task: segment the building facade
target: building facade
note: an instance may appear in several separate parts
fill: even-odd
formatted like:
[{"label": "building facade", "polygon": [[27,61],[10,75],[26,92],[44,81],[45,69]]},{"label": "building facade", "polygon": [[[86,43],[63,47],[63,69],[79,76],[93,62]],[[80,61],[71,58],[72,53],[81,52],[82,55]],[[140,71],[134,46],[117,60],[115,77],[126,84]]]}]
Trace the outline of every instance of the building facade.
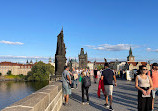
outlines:
[{"label": "building facade", "polygon": [[150,64],[149,64],[146,62],[142,62],[138,61],[140,62],[135,62],[135,57],[133,56],[131,47],[130,46],[129,55],[127,58],[127,61],[124,67],[124,70],[131,70],[129,71],[136,69],[138,70],[139,68],[139,66],[144,65],[145,65],[148,70],[150,70],[151,69]]},{"label": "building facade", "polygon": [[28,72],[32,70],[31,69],[33,65],[34,64],[23,64],[8,62],[0,62],[0,73],[3,75],[7,75],[7,72],[10,71],[11,71],[11,74],[16,75],[21,75],[19,74],[27,75]]}]

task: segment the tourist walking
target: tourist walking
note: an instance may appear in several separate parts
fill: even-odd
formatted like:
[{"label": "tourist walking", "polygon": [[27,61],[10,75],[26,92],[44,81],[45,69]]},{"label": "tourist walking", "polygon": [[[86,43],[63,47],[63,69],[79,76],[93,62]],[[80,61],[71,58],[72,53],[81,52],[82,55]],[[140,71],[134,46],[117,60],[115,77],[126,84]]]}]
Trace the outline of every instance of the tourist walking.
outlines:
[{"label": "tourist walking", "polygon": [[[113,88],[113,79],[115,83],[114,84],[116,86],[117,86],[116,79],[116,77],[112,70],[109,68],[109,64],[107,63],[105,63],[104,65],[104,69],[105,68],[102,72],[101,80],[103,80],[104,84],[105,93],[106,103],[104,104],[107,109],[108,107],[109,107],[109,109],[109,110],[114,111],[112,107],[112,100]],[[109,96],[110,104],[110,108],[109,106],[108,103],[108,95]]]},{"label": "tourist walking", "polygon": [[151,111],[152,109],[152,95],[151,91],[153,87],[153,84],[150,76],[146,75],[147,71],[147,70],[146,66],[143,65],[139,67],[140,73],[140,74],[136,76],[135,82],[135,86],[138,90],[138,111]]},{"label": "tourist walking", "polygon": [[74,89],[74,76],[72,72],[74,71],[71,72],[69,69],[69,72],[72,83],[71,81],[71,89]]},{"label": "tourist walking", "polygon": [[64,105],[68,105],[69,96],[71,93],[71,85],[70,87],[71,83],[71,78],[69,72],[69,67],[65,66],[64,65],[64,70],[62,74],[62,86],[64,95],[64,99],[65,101]]},{"label": "tourist walking", "polygon": [[[75,85],[76,90],[78,87],[78,81],[77,83],[78,78],[78,74],[76,70],[75,69],[74,67],[72,73],[72,74],[74,78],[74,80],[73,85]],[[73,86],[73,87],[74,87],[75,86]]]},{"label": "tourist walking", "polygon": [[[82,74],[82,79],[81,83],[82,97],[82,103],[83,105],[86,104],[89,104],[89,87],[91,86],[91,82],[90,77],[86,76],[86,73],[83,69]],[[87,97],[87,102],[85,103],[85,99],[84,96],[85,92]]]},{"label": "tourist walking", "polygon": [[94,82],[96,85],[97,77],[97,72],[98,72],[97,68],[95,68],[94,73]]},{"label": "tourist walking", "polygon": [[151,78],[153,83],[152,97],[153,98],[152,101],[152,110],[154,110],[154,101],[156,92],[158,92],[158,64],[157,63],[153,63],[152,68],[153,69],[149,71],[148,74]]}]

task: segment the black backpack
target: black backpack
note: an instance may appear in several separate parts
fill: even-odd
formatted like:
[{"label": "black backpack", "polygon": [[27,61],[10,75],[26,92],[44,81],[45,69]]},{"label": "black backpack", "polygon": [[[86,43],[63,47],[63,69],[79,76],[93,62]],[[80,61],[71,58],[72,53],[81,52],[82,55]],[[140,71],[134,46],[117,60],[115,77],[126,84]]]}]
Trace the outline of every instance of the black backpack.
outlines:
[{"label": "black backpack", "polygon": [[152,70],[150,70],[150,76],[152,79]]},{"label": "black backpack", "polygon": [[90,77],[86,76],[84,77],[83,78],[83,83],[84,87],[90,87],[91,86],[91,82]]}]

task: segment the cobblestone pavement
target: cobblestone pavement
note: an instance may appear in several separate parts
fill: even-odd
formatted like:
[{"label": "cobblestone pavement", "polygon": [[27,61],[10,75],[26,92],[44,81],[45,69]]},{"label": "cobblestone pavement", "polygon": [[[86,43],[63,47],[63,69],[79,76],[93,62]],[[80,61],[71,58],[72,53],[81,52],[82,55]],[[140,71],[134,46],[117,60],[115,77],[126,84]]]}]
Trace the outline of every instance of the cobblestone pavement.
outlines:
[{"label": "cobblestone pavement", "polygon": [[[113,109],[116,111],[137,111],[137,91],[134,85],[135,85],[133,81],[119,80],[117,80],[118,87],[114,87],[113,98]],[[72,95],[70,97],[70,101],[69,99],[70,106],[62,106],[61,111],[110,111],[103,106],[105,103],[105,99],[101,91],[101,98],[98,98],[97,96],[97,92],[98,84],[94,84],[92,81],[92,85],[89,90],[90,102],[90,104],[88,105],[82,105],[81,102],[81,87],[79,83],[79,89],[72,89]],[[156,97],[155,110],[156,111],[158,111],[158,97]]]}]

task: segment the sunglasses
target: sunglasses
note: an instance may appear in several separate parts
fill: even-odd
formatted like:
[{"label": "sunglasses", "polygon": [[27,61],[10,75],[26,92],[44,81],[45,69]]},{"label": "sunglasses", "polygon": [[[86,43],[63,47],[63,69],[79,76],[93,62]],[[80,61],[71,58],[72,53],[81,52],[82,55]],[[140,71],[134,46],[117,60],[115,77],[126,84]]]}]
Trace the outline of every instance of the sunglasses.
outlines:
[{"label": "sunglasses", "polygon": [[148,70],[146,69],[141,69],[144,70]]}]

